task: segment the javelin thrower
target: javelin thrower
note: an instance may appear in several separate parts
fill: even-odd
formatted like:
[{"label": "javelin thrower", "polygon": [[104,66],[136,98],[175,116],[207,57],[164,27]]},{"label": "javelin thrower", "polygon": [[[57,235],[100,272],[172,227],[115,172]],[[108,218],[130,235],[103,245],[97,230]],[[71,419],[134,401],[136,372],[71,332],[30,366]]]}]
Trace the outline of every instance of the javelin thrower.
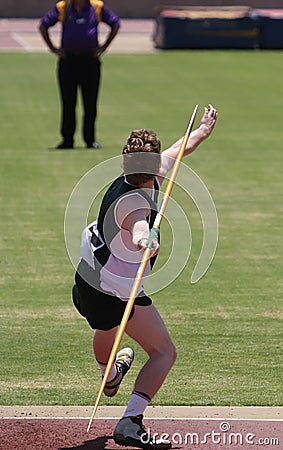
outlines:
[{"label": "javelin thrower", "polygon": [[[157,203],[159,189],[169,171],[173,168],[172,175],[176,178],[176,163],[181,162],[182,157],[190,154],[212,133],[217,119],[217,112],[213,106],[205,107],[199,127],[176,142],[162,153],[160,140],[153,131],[147,129],[133,130],[123,148],[123,172],[110,186],[103,198],[97,220],[88,225],[82,234],[81,256],[75,277],[76,283],[73,288],[73,301],[80,314],[85,317],[91,328],[95,330],[93,341],[94,355],[104,377],[101,388],[106,396],[113,397],[117,392],[124,377],[132,365],[134,354],[132,348],[125,348],[115,353],[124,332],[136,342],[148,354],[148,359],[138,374],[133,390],[123,416],[117,424],[114,431],[114,439],[117,444],[149,449],[171,449],[170,442],[162,439],[157,440],[147,435],[142,422],[145,409],[162,385],[176,358],[176,349],[159,313],[143,289],[143,280],[152,268],[159,250],[158,227],[162,217],[162,204],[158,212]],[[89,429],[100,399],[100,391],[88,428]],[[169,196],[174,181],[166,191]]]}]

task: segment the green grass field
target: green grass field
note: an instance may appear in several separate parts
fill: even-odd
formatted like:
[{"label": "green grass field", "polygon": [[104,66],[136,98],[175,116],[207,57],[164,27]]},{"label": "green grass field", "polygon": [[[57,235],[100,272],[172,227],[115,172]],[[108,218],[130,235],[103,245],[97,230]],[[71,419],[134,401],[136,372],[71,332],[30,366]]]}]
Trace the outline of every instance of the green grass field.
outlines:
[{"label": "green grass field", "polygon": [[[118,155],[131,129],[145,127],[153,128],[160,136],[164,149],[182,135],[194,105],[199,102],[201,108],[210,101],[219,110],[219,119],[214,134],[186,162],[203,180],[213,196],[219,219],[219,243],[213,263],[205,277],[195,286],[189,282],[202,239],[201,222],[194,206],[176,189],[177,200],[189,214],[193,238],[192,255],[186,268],[173,284],[152,297],[163,316],[178,350],[178,360],[152,404],[170,405],[282,405],[282,295],[283,291],[282,182],[282,82],[283,60],[281,52],[233,51],[186,51],[182,52],[162,52],[150,55],[105,55],[103,65],[103,76],[100,96],[97,138],[104,148],[99,151],[84,150],[80,134],[80,105],[78,112],[77,148],[72,151],[56,151],[52,149],[59,141],[59,101],[55,73],[56,59],[48,54],[0,54],[1,91],[0,104],[1,200],[1,230],[0,237],[1,259],[1,324],[0,405],[91,405],[95,401],[101,378],[92,355],[92,331],[72,306],[70,293],[74,272],[64,245],[64,215],[68,199],[75,185],[87,171],[106,159]],[[136,361],[118,395],[110,401],[103,398],[102,404],[125,404],[145,355],[133,344],[136,354]],[[166,254],[166,236],[169,232],[165,222],[160,259]],[[122,341],[128,345],[130,341],[125,337]]]}]

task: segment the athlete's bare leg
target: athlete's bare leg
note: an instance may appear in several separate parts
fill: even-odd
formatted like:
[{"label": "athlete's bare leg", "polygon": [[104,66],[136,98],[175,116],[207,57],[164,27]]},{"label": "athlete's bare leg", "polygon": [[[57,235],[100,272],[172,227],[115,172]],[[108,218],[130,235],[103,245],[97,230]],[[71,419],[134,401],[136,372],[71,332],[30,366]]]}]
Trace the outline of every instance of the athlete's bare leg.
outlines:
[{"label": "athlete's bare leg", "polygon": [[98,330],[96,330],[94,335],[93,342],[93,348],[96,359],[101,363],[107,364],[114,342],[116,333],[117,331],[117,327],[115,327],[108,331]]},{"label": "athlete's bare leg", "polygon": [[136,380],[134,390],[146,393],[151,398],[154,396],[161,386],[176,359],[176,350],[163,321],[160,315],[154,305],[146,306],[139,306],[135,305],[135,313],[128,323],[126,329],[126,333],[140,345],[150,357],[141,370]]}]

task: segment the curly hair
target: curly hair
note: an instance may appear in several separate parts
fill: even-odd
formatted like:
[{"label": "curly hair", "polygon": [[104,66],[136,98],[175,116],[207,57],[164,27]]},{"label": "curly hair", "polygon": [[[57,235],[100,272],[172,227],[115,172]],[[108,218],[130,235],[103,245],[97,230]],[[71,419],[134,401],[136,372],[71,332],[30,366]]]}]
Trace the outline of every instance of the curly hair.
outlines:
[{"label": "curly hair", "polygon": [[133,130],[128,138],[128,139],[122,150],[123,158],[123,165],[124,173],[130,177],[134,184],[140,184],[152,179],[159,171],[161,159],[161,142],[154,131],[147,129],[141,129],[139,130]]}]

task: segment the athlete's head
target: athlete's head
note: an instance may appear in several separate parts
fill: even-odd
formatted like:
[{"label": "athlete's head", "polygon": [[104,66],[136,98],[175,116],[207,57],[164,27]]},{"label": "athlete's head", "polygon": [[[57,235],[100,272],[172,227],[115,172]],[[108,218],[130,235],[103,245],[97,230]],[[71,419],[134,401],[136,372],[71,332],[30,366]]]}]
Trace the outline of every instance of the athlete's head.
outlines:
[{"label": "athlete's head", "polygon": [[123,156],[123,166],[124,172],[133,184],[142,184],[154,178],[158,174],[161,160],[161,143],[155,132],[147,129],[141,129],[139,130],[133,130],[127,140],[122,152]]}]

